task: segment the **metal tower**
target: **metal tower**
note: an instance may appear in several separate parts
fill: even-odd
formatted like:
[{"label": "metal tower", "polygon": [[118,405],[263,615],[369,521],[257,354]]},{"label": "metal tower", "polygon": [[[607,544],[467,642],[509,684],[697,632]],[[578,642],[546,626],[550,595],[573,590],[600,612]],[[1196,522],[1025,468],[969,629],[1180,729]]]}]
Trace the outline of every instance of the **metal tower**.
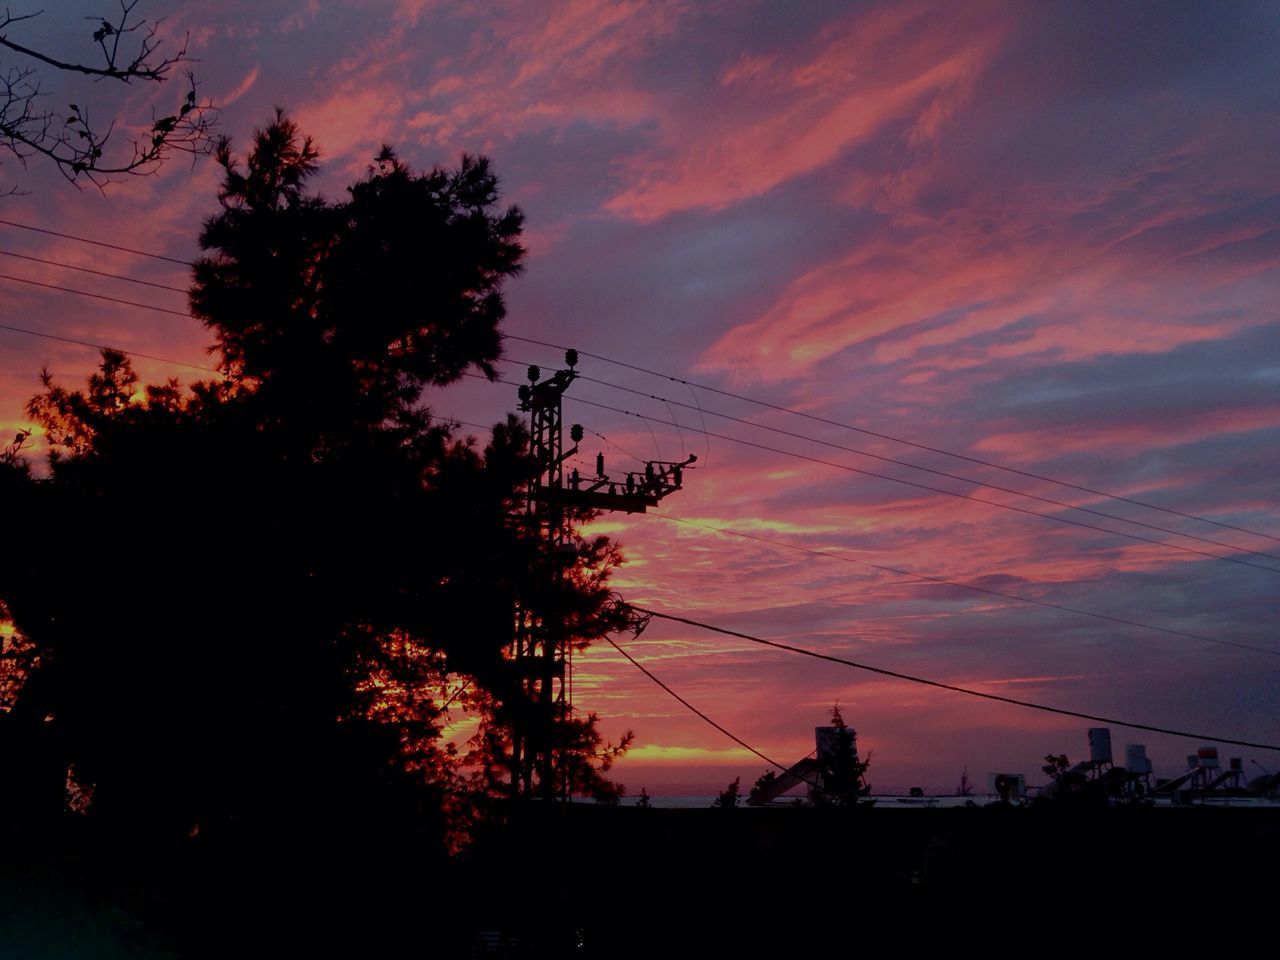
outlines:
[{"label": "metal tower", "polygon": [[[683,461],[648,461],[643,471],[629,472],[616,480],[606,473],[603,454],[597,454],[595,477],[583,478],[575,467],[566,478],[563,463],[577,453],[584,429],[575,423],[568,432],[573,447],[564,450],[562,396],[576,377],[577,351],[568,349],[565,356],[566,367],[543,380],[539,367],[531,366],[528,371],[529,384],[519,387],[519,409],[530,414],[530,451],[535,469],[527,490],[527,513],[556,565],[554,576],[561,577],[578,555],[569,537],[568,512],[586,509],[640,513],[682,487],[684,469],[696,461],[694,454]],[[516,634],[512,654],[527,699],[540,706],[543,720],[569,717],[572,700],[572,647],[560,617],[552,610],[535,611],[522,607],[516,610]],[[514,795],[533,796],[533,771],[538,770],[541,796],[551,800],[558,793],[567,799],[569,783],[554,784],[554,750],[550,741],[541,743],[536,723],[517,724],[512,734],[512,788]]]}]

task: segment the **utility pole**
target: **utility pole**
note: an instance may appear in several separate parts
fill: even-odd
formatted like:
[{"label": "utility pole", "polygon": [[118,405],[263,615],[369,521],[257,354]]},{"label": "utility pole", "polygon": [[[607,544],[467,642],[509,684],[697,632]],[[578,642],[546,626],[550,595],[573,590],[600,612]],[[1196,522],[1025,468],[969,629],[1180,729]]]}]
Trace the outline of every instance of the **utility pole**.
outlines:
[{"label": "utility pole", "polygon": [[[578,555],[569,537],[568,510],[588,509],[640,513],[682,487],[684,469],[696,461],[694,454],[683,461],[648,461],[644,468],[615,478],[606,473],[603,453],[597,454],[595,476],[584,478],[576,467],[565,476],[564,463],[577,454],[584,434],[582,426],[574,423],[568,432],[572,448],[564,450],[562,397],[577,376],[578,353],[571,349],[565,355],[566,367],[543,380],[541,369],[532,365],[528,371],[529,384],[519,387],[519,409],[530,414],[530,449],[535,471],[527,490],[527,513],[555,566],[553,576],[560,578]],[[569,798],[570,785],[566,776],[558,786],[555,781],[554,722],[569,718],[572,708],[572,646],[560,613],[546,608],[539,613],[520,603],[516,612],[516,633],[512,654],[527,704],[536,705],[537,720],[516,723],[512,732],[511,783],[513,796],[533,796],[533,772],[538,772],[540,794],[544,799]]]}]

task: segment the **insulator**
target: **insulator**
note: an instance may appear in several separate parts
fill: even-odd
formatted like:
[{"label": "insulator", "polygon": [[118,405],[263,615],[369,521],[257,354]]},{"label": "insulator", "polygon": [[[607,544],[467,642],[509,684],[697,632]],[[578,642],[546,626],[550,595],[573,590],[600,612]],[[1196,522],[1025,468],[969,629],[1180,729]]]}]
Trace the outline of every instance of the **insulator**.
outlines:
[{"label": "insulator", "polygon": [[579,359],[577,350],[571,348],[565,351],[565,359],[567,366],[571,368],[575,367]]},{"label": "insulator", "polygon": [[679,487],[682,483],[682,468],[678,465],[672,468],[672,475],[675,486]]},{"label": "insulator", "polygon": [[528,369],[528,378],[531,383],[536,383],[540,377],[540,371],[539,367],[535,365],[531,365]]},{"label": "insulator", "polygon": [[518,397],[522,403],[526,403],[530,400],[531,392],[529,385],[521,385],[518,389]]},{"label": "insulator", "polygon": [[601,477],[605,476],[604,463],[604,457],[602,452],[597,454],[596,463],[596,468],[597,476]]},{"label": "insulator", "polygon": [[584,434],[583,427],[579,424],[572,424],[570,431],[570,438],[574,443],[578,443],[582,441]]},{"label": "insulator", "polygon": [[652,480],[654,477],[654,464],[650,462],[646,464],[646,475],[647,479]]}]

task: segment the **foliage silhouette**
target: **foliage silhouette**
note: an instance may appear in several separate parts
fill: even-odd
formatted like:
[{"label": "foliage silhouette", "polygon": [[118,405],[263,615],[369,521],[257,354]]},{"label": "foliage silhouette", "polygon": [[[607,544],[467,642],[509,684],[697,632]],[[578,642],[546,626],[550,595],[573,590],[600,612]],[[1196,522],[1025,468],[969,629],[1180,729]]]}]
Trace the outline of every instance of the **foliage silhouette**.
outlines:
[{"label": "foliage silhouette", "polygon": [[1105,807],[1109,802],[1137,799],[1137,791],[1133,788],[1136,780],[1123,768],[1089,762],[1073,766],[1065,754],[1044,756],[1046,762],[1041,769],[1052,780],[1037,793],[1035,802],[1039,804],[1054,803],[1064,805]]},{"label": "foliage silhouette", "polygon": [[720,791],[711,805],[713,808],[726,809],[735,809],[739,806],[741,783],[741,777],[736,777],[724,790]]},{"label": "foliage silhouette", "polygon": [[[20,686],[0,718],[0,744],[17,786],[0,797],[0,812],[31,822],[62,813],[69,770],[91,798],[83,816],[114,835],[236,841],[269,835],[322,836],[355,849],[393,849],[409,835],[443,843],[442,814],[471,805],[448,792],[466,786],[486,800],[502,793],[502,730],[515,714],[534,714],[545,726],[544,749],[557,751],[556,780],[603,798],[621,794],[602,774],[626,744],[602,745],[593,717],[553,716],[526,702],[506,657],[517,603],[543,617],[553,609],[578,647],[612,626],[607,579],[620,556],[605,538],[585,543],[570,568],[553,577],[546,544],[517,511],[530,467],[525,430],[511,417],[482,452],[452,436],[420,401],[424,387],[452,382],[472,365],[487,373],[498,355],[503,281],[520,270],[520,210],[495,210],[498,183],[485,160],[464,157],[458,168],[415,174],[388,149],[341,203],[307,194],[318,151],[279,113],[240,162],[225,140],[217,150],[225,175],[220,212],[205,224],[191,307],[213,334],[225,380],[182,386],[175,381],[141,388],[126,356],[109,350],[84,391],[61,388],[48,374],[29,411],[50,442],[50,479],[38,482],[18,455],[0,461],[17,549],[0,556],[0,596],[26,650]],[[446,711],[458,705],[483,713],[482,736],[460,757],[440,736]]]},{"label": "foliage silhouette", "polygon": [[761,791],[768,789],[776,781],[777,777],[776,771],[770,769],[762,773],[757,779],[752,787],[749,795],[752,801],[759,795]]},{"label": "foliage silhouette", "polygon": [[817,804],[840,806],[856,806],[861,798],[870,793],[871,787],[865,777],[870,765],[870,757],[866,760],[859,760],[854,733],[848,727],[837,704],[832,707],[831,724],[835,729],[833,741],[829,753],[819,752],[817,759],[819,783],[822,789],[814,793],[814,800]]},{"label": "foliage silhouette", "polygon": [[1042,767],[1042,771],[1054,780],[1059,780],[1067,774],[1071,768],[1071,763],[1065,754],[1054,755],[1050,754],[1044,757],[1046,762]]}]

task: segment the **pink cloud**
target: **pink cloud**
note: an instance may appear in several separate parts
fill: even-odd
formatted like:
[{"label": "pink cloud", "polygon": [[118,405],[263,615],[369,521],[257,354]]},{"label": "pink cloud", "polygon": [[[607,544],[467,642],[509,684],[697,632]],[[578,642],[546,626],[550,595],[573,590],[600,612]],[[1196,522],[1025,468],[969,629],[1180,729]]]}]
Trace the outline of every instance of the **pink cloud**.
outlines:
[{"label": "pink cloud", "polygon": [[1233,433],[1261,430],[1275,424],[1280,416],[1280,404],[1227,412],[1209,410],[1171,416],[1157,424],[1130,421],[995,432],[984,437],[974,445],[976,449],[1010,464],[1032,464],[1048,456],[1076,452],[1102,452],[1176,445]]},{"label": "pink cloud", "polygon": [[523,17],[507,21],[507,29],[499,28],[505,34],[508,48],[521,63],[513,81],[520,86],[551,74],[575,83],[589,80],[605,72],[615,61],[636,56],[637,48],[674,30],[688,8],[682,3],[656,5],[639,2],[605,2],[601,0],[573,0],[549,9],[543,8],[543,16]]},{"label": "pink cloud", "polygon": [[933,139],[968,96],[974,80],[1006,31],[998,20],[962,34],[922,17],[919,8],[901,8],[851,20],[825,33],[814,45],[791,51],[787,60],[746,55],[721,73],[721,91],[708,93],[697,110],[668,110],[662,117],[662,143],[652,154],[635,156],[625,164],[630,185],[606,204],[605,209],[620,216],[650,223],[680,209],[717,209],[766,192],[781,183],[817,169],[894,124],[908,124],[908,141],[914,145]]},{"label": "pink cloud", "polygon": [[295,111],[300,128],[316,139],[323,155],[332,158],[328,172],[330,176],[336,173],[333,160],[350,177],[362,176],[381,145],[396,139],[404,106],[400,92],[393,83],[371,85],[349,84],[323,99],[302,104]]},{"label": "pink cloud", "polygon": [[213,101],[220,110],[225,110],[249,92],[258,80],[260,69],[256,64],[251,68],[237,84],[227,92],[213,97]]},{"label": "pink cloud", "polygon": [[[1106,410],[1108,398],[1039,410],[1033,386],[1085,361],[1184,354],[1186,364],[1275,319],[1274,186],[1250,125],[1228,114],[1209,123],[1186,98],[1122,101],[1115,112],[1135,119],[1110,143],[1077,149],[1070,134],[1035,137],[1034,120],[1055,124],[1077,91],[1058,77],[1064,51],[1024,52],[1038,14],[1006,7],[895,6],[772,37],[745,29],[706,38],[720,14],[692,4],[570,3],[547,7],[400,0],[395,18],[334,38],[314,12],[263,27],[206,3],[211,26],[197,29],[210,90],[219,90],[237,143],[283,99],[325,151],[324,191],[336,195],[388,139],[415,165],[450,161],[459,150],[499,150],[498,171],[514,178],[531,213],[529,277],[550,292],[512,312],[510,331],[599,336],[600,350],[680,375],[704,343],[703,368],[745,381],[770,381],[768,397],[794,407],[1016,464],[1083,479],[1110,469],[1113,492],[1211,502],[1214,517],[1247,507],[1270,516],[1266,493],[1227,490],[1222,473],[1271,475],[1265,446],[1215,462],[1179,448],[1240,443],[1276,424],[1275,403],[1223,400]],[[612,517],[597,526],[620,540],[629,559],[614,583],[627,599],[946,680],[1100,709],[1113,694],[1095,681],[1126,649],[1096,624],[861,566],[645,517]],[[1115,539],[715,440],[709,460],[659,512],[931,576],[1010,585],[1008,591],[1187,625],[1167,601],[1195,588],[1207,561],[1160,546]],[[876,785],[953,787],[965,756],[974,776],[1077,744],[1081,725],[765,654],[726,638],[656,623],[630,650],[728,726],[786,761],[803,755],[836,699],[877,758]],[[630,770],[708,768],[703,789],[761,771],[603,645],[578,661],[579,707],[605,710],[608,735],[634,725],[647,747],[618,771],[636,789]],[[177,164],[115,193],[46,193],[29,219],[189,259],[201,219],[216,209],[217,167]],[[6,286],[10,313],[40,318],[43,329],[202,363],[208,336],[197,324]],[[585,304],[581,249],[621,250],[590,265],[664,292],[687,257],[710,254],[686,328],[630,325]],[[94,351],[0,333],[2,425],[15,429],[45,359],[69,387],[81,384]],[[693,411],[679,410],[684,436],[656,423],[657,444],[632,418],[582,420],[643,457],[704,451]],[[727,233],[787,233],[798,222],[807,236],[789,261],[748,263],[749,284],[715,259]],[[122,256],[61,242],[29,241],[23,250],[87,266],[174,280]],[[882,464],[708,417],[710,429],[873,470]],[[1196,631],[1234,623],[1234,600],[1219,582],[1197,592]],[[130,113],[167,106],[168,89],[126,91]],[[1133,600],[1107,592],[1134,572],[1160,587]],[[147,380],[198,374],[140,361]],[[1011,381],[1022,385],[1006,405],[979,403]],[[77,285],[50,267],[26,275]],[[705,405],[755,418],[721,397]],[[1097,386],[1120,391],[1126,367]],[[841,437],[851,445],[891,453],[889,446]],[[629,459],[601,441],[611,465]],[[663,406],[632,407],[666,419]],[[760,423],[796,425],[772,413]]]},{"label": "pink cloud", "polygon": [[[1238,262],[1225,270],[1188,262],[1199,253],[1263,234],[1260,224],[1234,224],[1174,247],[1154,236],[1169,225],[1187,226],[1197,211],[1166,211],[1137,226],[1118,224],[1121,232],[1100,255],[1097,236],[1073,234],[1066,219],[1049,235],[1031,239],[1032,225],[1051,214],[1036,203],[1015,215],[1007,210],[1001,232],[978,235],[964,216],[932,225],[927,231],[884,226],[825,263],[794,279],[761,314],[728,330],[703,356],[704,369],[732,370],[737,378],[775,380],[802,376],[816,364],[852,346],[876,340],[874,358],[882,364],[910,360],[928,348],[959,344],[1033,317],[1039,318],[1029,335],[982,346],[978,351],[928,355],[929,370],[969,367],[1032,354],[1051,356],[1057,362],[1084,359],[1103,354],[1165,352],[1183,344],[1215,340],[1266,320],[1266,313],[1237,311],[1206,321],[1207,300],[1225,295],[1239,300],[1240,285],[1269,268],[1263,263]],[[1135,241],[1148,236],[1160,247],[1135,247]]]}]

